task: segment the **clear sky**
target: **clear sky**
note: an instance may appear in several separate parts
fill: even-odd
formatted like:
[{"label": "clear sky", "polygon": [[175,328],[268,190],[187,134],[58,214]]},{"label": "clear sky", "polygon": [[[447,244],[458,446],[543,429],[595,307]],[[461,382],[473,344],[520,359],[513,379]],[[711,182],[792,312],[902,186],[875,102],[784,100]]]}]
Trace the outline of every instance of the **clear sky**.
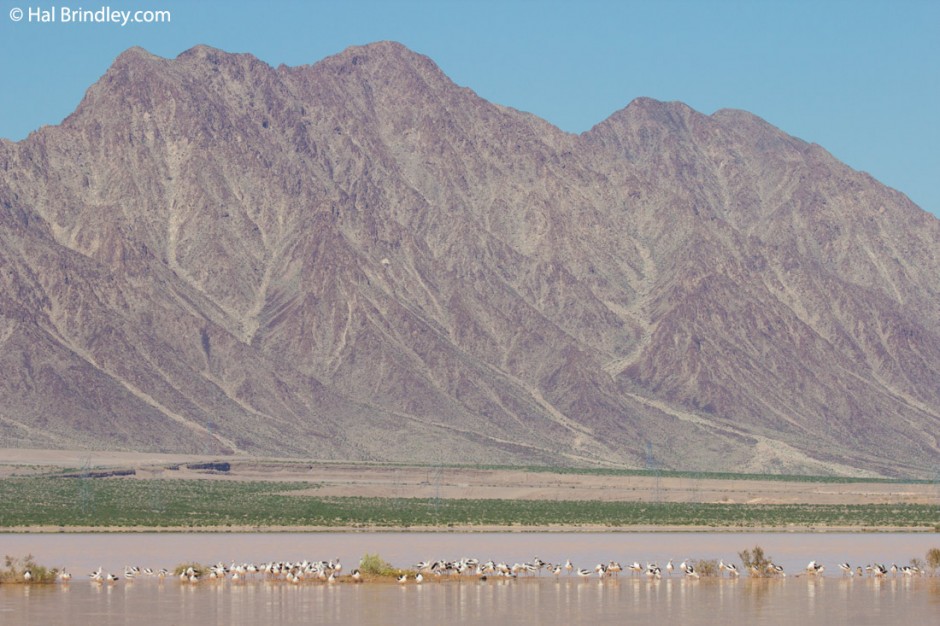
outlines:
[{"label": "clear sky", "polygon": [[[903,192],[923,208],[940,216],[940,0],[588,0],[561,2],[528,0],[318,1],[246,2],[242,1],[0,0],[0,136],[17,141],[44,124],[57,124],[75,108],[86,88],[99,78],[121,51],[136,44],[159,56],[172,57],[200,42],[232,52],[249,52],[271,64],[308,65],[352,45],[392,39],[432,58],[450,78],[489,100],[536,114],[568,132],[583,132],[639,96],[681,101],[706,114],[721,108],[747,109],[788,133],[823,146],[844,162]],[[170,23],[130,23],[126,25],[62,21],[62,10],[97,9],[170,11]],[[34,18],[38,9],[54,11],[57,23],[43,23]]]}]

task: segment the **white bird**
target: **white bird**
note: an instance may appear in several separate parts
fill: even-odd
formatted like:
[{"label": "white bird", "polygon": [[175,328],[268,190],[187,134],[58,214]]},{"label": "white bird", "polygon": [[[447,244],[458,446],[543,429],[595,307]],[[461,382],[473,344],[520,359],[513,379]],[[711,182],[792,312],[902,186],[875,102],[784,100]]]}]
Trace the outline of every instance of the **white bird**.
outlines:
[{"label": "white bird", "polygon": [[842,570],[843,574],[852,574],[852,569],[849,563],[845,562],[839,564],[839,568]]},{"label": "white bird", "polygon": [[24,581],[28,583],[32,580],[32,575],[31,571],[28,569],[24,572],[23,577]]},{"label": "white bird", "polygon": [[58,576],[60,580],[64,583],[68,583],[71,579],[72,578],[71,574],[66,571],[64,567],[59,574]]},{"label": "white bird", "polygon": [[770,573],[784,577],[786,576],[783,566],[771,563],[767,565],[767,569]]},{"label": "white bird", "polygon": [[397,578],[398,583],[403,584],[407,581],[407,574],[402,574]]}]

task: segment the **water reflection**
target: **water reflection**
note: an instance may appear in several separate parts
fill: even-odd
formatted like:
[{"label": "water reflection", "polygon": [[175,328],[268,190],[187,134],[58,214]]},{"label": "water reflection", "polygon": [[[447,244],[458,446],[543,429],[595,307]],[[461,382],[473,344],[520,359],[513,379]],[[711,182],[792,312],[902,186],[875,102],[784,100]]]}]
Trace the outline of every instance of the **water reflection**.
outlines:
[{"label": "water reflection", "polygon": [[928,596],[930,600],[931,604],[935,605],[940,606],[940,579],[932,579],[929,584],[928,589]]},{"label": "water reflection", "polygon": [[711,624],[718,620],[739,623],[793,624],[809,622],[868,623],[886,619],[931,623],[940,604],[940,579],[858,579],[826,580],[809,578],[720,580],[716,579],[689,580],[676,578],[653,581],[624,577],[617,579],[549,579],[429,582],[421,585],[373,584],[293,584],[268,582],[188,584],[140,581],[132,585],[73,584],[68,586],[3,585],[0,589],[0,621],[13,624],[52,623],[90,624],[131,623],[159,615],[161,623],[252,624],[259,622],[276,623],[371,624],[404,623],[411,625],[440,624],[443,616],[450,625],[489,622],[555,623],[614,622],[625,620]]}]

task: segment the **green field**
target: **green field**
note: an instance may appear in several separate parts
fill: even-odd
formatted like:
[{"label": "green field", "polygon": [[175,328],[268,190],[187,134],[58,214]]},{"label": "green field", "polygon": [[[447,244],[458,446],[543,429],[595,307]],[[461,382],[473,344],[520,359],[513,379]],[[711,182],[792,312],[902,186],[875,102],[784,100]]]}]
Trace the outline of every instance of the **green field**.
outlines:
[{"label": "green field", "polygon": [[287,526],[328,527],[398,527],[471,525],[521,526],[582,525],[617,526],[640,525],[726,527],[745,529],[762,527],[819,526],[937,528],[940,523],[937,506],[905,504],[863,505],[751,505],[743,504],[496,500],[447,500],[407,498],[321,498],[308,495],[291,495],[292,491],[310,489],[312,484],[299,482],[252,482],[185,480],[80,479],[35,477],[0,479],[0,528],[29,526],[96,527],[182,527],[205,528]]}]

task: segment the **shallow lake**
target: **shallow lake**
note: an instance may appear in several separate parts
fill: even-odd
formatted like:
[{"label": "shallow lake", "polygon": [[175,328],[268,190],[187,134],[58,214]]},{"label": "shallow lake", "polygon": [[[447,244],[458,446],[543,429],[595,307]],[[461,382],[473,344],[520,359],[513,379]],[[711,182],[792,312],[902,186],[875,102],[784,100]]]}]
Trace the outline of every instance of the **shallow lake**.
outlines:
[{"label": "shallow lake", "polygon": [[[15,557],[31,553],[41,565],[67,568],[75,576],[69,585],[0,585],[0,624],[182,624],[317,623],[374,624],[507,623],[612,623],[626,619],[693,624],[717,623],[792,624],[808,622],[871,624],[912,620],[916,623],[937,623],[940,618],[940,577],[844,578],[837,564],[846,560],[854,566],[877,562],[902,565],[940,545],[940,536],[933,534],[552,533],[365,533],[173,534],[128,533],[124,534],[0,534],[0,550]],[[121,575],[126,565],[172,569],[181,562],[228,563],[341,559],[347,574],[365,553],[378,554],[397,567],[409,567],[421,560],[473,558],[511,563],[541,559],[589,568],[613,560],[623,563],[693,559],[722,559],[739,563],[738,551],[758,545],[790,574],[784,579],[685,579],[677,574],[656,581],[623,573],[615,579],[566,575],[480,581],[475,578],[401,585],[393,583],[332,584],[308,582],[298,585],[270,581],[181,583],[175,579],[141,579],[109,585],[90,584],[87,573],[98,567]],[[827,566],[824,577],[809,577],[801,571],[813,558]]]}]

